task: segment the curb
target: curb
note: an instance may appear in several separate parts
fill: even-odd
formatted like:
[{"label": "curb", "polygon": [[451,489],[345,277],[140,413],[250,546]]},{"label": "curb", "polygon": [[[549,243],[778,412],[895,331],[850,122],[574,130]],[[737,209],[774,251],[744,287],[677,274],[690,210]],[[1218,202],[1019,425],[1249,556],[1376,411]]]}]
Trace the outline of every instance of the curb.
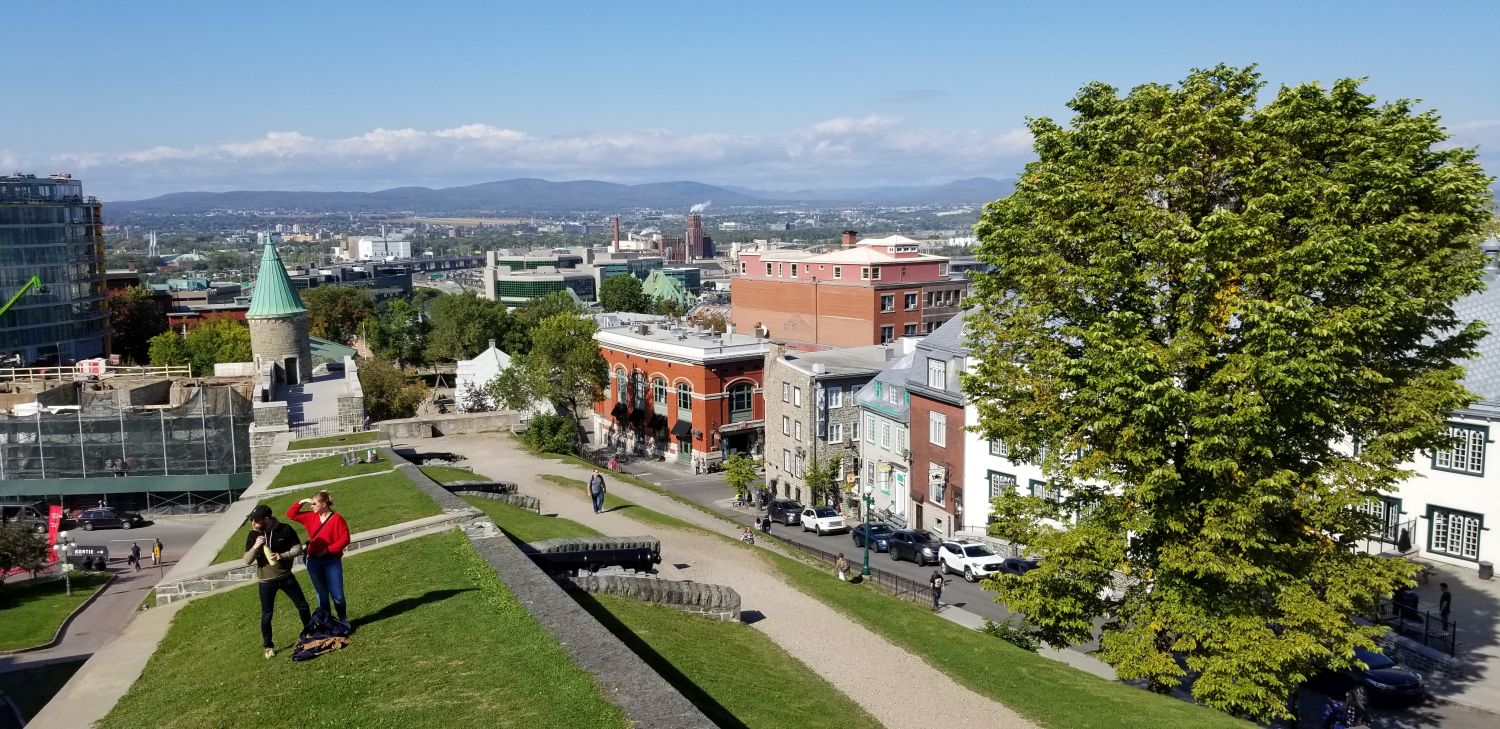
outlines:
[{"label": "curb", "polygon": [[1483,706],[1473,703],[1448,697],[1429,694],[1430,700],[1439,703],[1462,707],[1493,716],[1500,717],[1500,710],[1494,707]]},{"label": "curb", "polygon": [[67,616],[61,624],[50,641],[44,644],[20,649],[5,651],[0,651],[0,656],[22,654],[44,650],[55,647],[61,643],[64,634],[75,618],[91,605],[117,577],[117,573],[111,572],[110,577],[94,591],[92,595]]}]

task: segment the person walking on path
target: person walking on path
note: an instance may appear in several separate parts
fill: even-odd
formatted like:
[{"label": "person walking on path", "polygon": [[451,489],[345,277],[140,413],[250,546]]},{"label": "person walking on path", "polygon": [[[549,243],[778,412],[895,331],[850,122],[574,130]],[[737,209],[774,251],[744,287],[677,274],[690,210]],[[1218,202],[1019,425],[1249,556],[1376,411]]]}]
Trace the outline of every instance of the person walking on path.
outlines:
[{"label": "person walking on path", "polygon": [[[307,571],[316,593],[318,609],[337,614],[339,620],[347,622],[347,612],[342,569],[342,555],[350,541],[350,533],[345,519],[333,510],[333,500],[328,491],[319,491],[312,498],[300,500],[289,507],[286,516],[302,525],[309,535],[305,550]],[[304,507],[311,507],[311,511],[303,511]]]},{"label": "person walking on path", "polygon": [[1440,583],[1439,611],[1444,631],[1447,631],[1450,621],[1452,594],[1449,590],[1448,583]]},{"label": "person walking on path", "polygon": [[940,609],[940,600],[944,582],[944,578],[940,570],[935,569],[932,574],[929,581],[932,594],[932,608],[935,612]]},{"label": "person walking on path", "polygon": [[588,485],[589,491],[591,497],[593,510],[595,514],[601,513],[604,503],[604,499],[606,488],[604,477],[600,473],[598,469],[594,469],[590,477]]},{"label": "person walking on path", "polygon": [[253,528],[247,533],[243,563],[256,566],[261,610],[261,630],[265,659],[274,658],[275,652],[272,636],[272,623],[277,592],[284,592],[297,610],[304,629],[312,621],[309,607],[299,583],[291,572],[294,558],[302,554],[304,549],[292,527],[275,519],[269,507],[260,503],[252,511],[249,517]]},{"label": "person walking on path", "polygon": [[128,562],[134,569],[134,571],[139,571],[140,567],[141,551],[137,543],[132,542]]},{"label": "person walking on path", "polygon": [[843,553],[839,553],[835,563],[837,576],[842,581],[847,581],[847,579],[850,568],[849,562]]},{"label": "person walking on path", "polygon": [[155,538],[153,541],[152,551],[153,565],[155,566],[161,563],[164,546],[159,538]]}]

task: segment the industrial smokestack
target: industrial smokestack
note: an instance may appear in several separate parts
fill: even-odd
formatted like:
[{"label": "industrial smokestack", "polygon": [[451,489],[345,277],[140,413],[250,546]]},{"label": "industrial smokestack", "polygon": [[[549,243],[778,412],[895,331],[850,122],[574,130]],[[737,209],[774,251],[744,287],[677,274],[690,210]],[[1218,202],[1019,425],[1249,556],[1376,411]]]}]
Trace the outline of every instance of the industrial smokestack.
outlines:
[{"label": "industrial smokestack", "polygon": [[857,231],[851,230],[842,231],[842,248],[851,248],[855,246],[858,238],[858,234]]},{"label": "industrial smokestack", "polygon": [[619,216],[614,216],[613,221],[613,242],[611,250],[615,252],[619,252],[620,237]]},{"label": "industrial smokestack", "polygon": [[691,214],[688,221],[685,244],[684,260],[691,258],[703,258],[705,254],[704,250],[704,237],[702,227],[701,215]]}]

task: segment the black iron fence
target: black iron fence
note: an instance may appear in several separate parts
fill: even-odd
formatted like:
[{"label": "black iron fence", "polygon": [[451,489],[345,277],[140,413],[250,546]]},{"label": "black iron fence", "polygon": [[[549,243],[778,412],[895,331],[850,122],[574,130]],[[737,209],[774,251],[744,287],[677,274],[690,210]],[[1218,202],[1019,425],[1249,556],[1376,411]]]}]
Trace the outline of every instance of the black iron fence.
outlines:
[{"label": "black iron fence", "polygon": [[[867,579],[893,596],[913,602],[930,605],[932,598],[932,591],[930,585],[871,567],[870,575]],[[791,551],[800,553],[816,561],[827,563],[831,568],[837,559],[837,555],[816,547],[795,542],[773,534],[762,534],[761,537],[768,536],[775,539],[777,544]],[[862,562],[862,549],[846,555],[851,565],[851,574],[858,575]]]},{"label": "black iron fence", "polygon": [[1446,620],[1439,613],[1423,610],[1398,600],[1382,599],[1376,603],[1374,621],[1389,628],[1398,634],[1434,649],[1443,651],[1450,656],[1455,655],[1457,627],[1456,622],[1450,619]]}]

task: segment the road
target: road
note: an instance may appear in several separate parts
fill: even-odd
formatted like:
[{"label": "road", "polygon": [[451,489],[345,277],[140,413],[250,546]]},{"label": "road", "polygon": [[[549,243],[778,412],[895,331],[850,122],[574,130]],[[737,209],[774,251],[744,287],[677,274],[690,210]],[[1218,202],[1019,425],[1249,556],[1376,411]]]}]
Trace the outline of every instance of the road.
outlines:
[{"label": "road", "polygon": [[[732,502],[732,491],[719,474],[696,475],[678,464],[653,461],[633,460],[623,466],[621,470],[663,487],[740,523],[749,524],[754,517],[749,509],[736,509]],[[1466,706],[1432,700],[1425,705],[1403,709],[1375,708],[1369,726],[1373,729],[1417,729],[1427,727],[1441,727],[1445,729],[1492,729],[1500,724],[1500,716]],[[1005,605],[994,601],[995,594],[955,576],[950,576],[943,593],[943,603],[999,622],[1012,614]],[[835,553],[842,551],[854,565],[859,565],[864,554],[846,533],[819,537],[800,528],[778,524],[773,525],[773,534],[784,539]],[[891,560],[887,554],[878,554],[871,550],[871,567],[924,583],[930,577],[933,566],[920,567],[910,562]],[[1092,643],[1073,647],[1085,653],[1096,648],[1097,644]],[[1319,726],[1315,721],[1303,722],[1306,727]],[[1307,713],[1316,713],[1313,707],[1308,707]]]}]

